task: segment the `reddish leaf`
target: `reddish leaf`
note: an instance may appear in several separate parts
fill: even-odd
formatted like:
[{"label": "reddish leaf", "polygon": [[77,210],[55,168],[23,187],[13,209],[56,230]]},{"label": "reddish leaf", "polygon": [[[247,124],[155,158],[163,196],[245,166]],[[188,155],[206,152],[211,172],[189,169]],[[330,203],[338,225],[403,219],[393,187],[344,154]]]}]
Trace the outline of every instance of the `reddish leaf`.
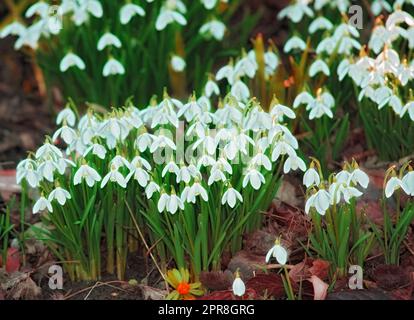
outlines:
[{"label": "reddish leaf", "polygon": [[410,276],[406,269],[400,266],[392,265],[378,265],[373,272],[372,277],[377,283],[378,286],[386,290],[391,290],[399,288],[410,285],[411,281]]},{"label": "reddish leaf", "polygon": [[253,277],[255,272],[261,272],[260,266],[265,264],[265,256],[263,255],[258,256],[251,254],[246,251],[242,250],[237,253],[231,260],[227,268],[232,272],[239,270],[242,276],[242,279],[245,281]]},{"label": "reddish leaf", "polygon": [[18,271],[20,268],[20,255],[18,249],[14,248],[9,248],[7,252],[6,270],[8,273],[12,273]]},{"label": "reddish leaf", "polygon": [[280,275],[272,274],[258,274],[249,280],[246,285],[249,289],[254,289],[257,294],[261,296],[272,296],[275,298],[280,298],[285,296],[285,292],[282,279],[281,279]]},{"label": "reddish leaf", "polygon": [[248,288],[247,288],[245,293],[243,297],[238,297],[234,296],[232,290],[228,290],[216,291],[198,298],[198,300],[245,300],[256,299],[257,297],[255,290]]},{"label": "reddish leaf", "polygon": [[325,279],[328,277],[328,273],[330,265],[331,264],[327,261],[321,259],[317,259],[313,261],[312,262],[312,267],[309,268],[309,273],[310,271],[311,275],[314,275],[321,279]]},{"label": "reddish leaf", "polygon": [[233,274],[228,270],[224,271],[226,272],[220,271],[201,272],[200,277],[200,282],[207,288],[214,291],[219,290],[226,290],[230,288],[232,284],[233,278]]}]

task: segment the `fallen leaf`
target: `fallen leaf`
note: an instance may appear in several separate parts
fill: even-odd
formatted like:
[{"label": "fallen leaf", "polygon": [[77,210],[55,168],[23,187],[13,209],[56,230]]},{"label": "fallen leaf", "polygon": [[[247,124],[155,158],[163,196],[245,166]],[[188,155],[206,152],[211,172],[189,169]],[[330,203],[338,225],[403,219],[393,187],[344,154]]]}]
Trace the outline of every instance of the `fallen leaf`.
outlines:
[{"label": "fallen leaf", "polygon": [[8,273],[12,273],[18,271],[20,268],[20,254],[17,248],[9,248],[7,252],[7,258],[5,266],[6,270]]},{"label": "fallen leaf", "polygon": [[228,269],[233,273],[238,269],[243,279],[243,280],[247,281],[254,276],[255,272],[262,272],[261,266],[265,266],[265,255],[259,255],[261,256],[251,254],[245,250],[241,250],[232,258],[228,265]]},{"label": "fallen leaf", "polygon": [[285,296],[285,292],[282,279],[280,275],[275,274],[258,274],[254,277],[247,281],[246,285],[247,287],[255,290],[258,295],[267,297],[271,296],[277,299]]},{"label": "fallen leaf", "polygon": [[257,294],[254,289],[248,288],[247,287],[245,294],[241,297],[237,297],[233,294],[232,290],[229,290],[215,291],[209,294],[203,296],[197,299],[198,300],[248,300],[255,299],[257,298]]},{"label": "fallen leaf", "polygon": [[226,290],[230,288],[232,284],[233,280],[233,273],[228,270],[224,271],[219,271],[201,272],[200,277],[200,281],[207,289],[216,291],[217,290]]},{"label": "fallen leaf", "polygon": [[165,290],[158,289],[150,286],[140,284],[139,287],[143,296],[144,300],[164,300],[166,295],[169,293]]},{"label": "fallen leaf", "polygon": [[376,282],[378,286],[386,290],[391,290],[411,285],[411,281],[410,276],[406,269],[400,266],[392,265],[387,265],[383,264],[377,266],[373,271],[371,276]]},{"label": "fallen leaf", "polygon": [[327,295],[327,291],[329,287],[329,285],[327,284],[318,277],[314,275],[312,275],[310,279],[307,281],[310,281],[312,283],[314,290],[314,300],[325,300],[325,299]]}]

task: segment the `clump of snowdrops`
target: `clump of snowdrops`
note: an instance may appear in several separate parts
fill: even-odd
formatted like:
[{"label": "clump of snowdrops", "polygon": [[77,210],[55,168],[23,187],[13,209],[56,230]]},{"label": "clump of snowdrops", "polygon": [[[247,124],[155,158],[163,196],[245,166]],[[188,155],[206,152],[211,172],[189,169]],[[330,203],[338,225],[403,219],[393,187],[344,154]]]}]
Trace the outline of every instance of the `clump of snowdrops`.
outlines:
[{"label": "clump of snowdrops", "polygon": [[343,277],[347,274],[348,266],[352,264],[363,266],[366,258],[370,252],[374,239],[374,233],[370,232],[364,223],[366,219],[364,213],[357,211],[356,200],[363,195],[361,189],[367,189],[369,182],[369,176],[360,169],[355,161],[345,164],[343,170],[335,174],[331,174],[325,181],[318,160],[313,160],[309,168],[304,174],[303,182],[307,189],[307,200],[305,206],[305,212],[309,214],[313,223],[311,232],[309,236],[309,246],[306,250],[309,254],[313,254],[331,263],[331,278]]},{"label": "clump of snowdrops", "polygon": [[[412,15],[396,6],[386,20],[378,18],[374,27],[366,50],[362,50],[359,57],[343,61],[341,70],[337,70],[344,76],[349,74],[355,85],[359,103],[359,111],[364,127],[369,146],[375,149],[382,160],[391,160],[411,154],[414,147],[414,97],[411,89],[414,77],[414,67],[412,56],[414,45],[414,19]],[[409,9],[414,9],[410,4]]]},{"label": "clump of snowdrops", "polygon": [[[70,105],[58,114],[57,123],[60,127],[51,138],[46,138],[45,144],[17,166],[17,182],[38,190],[40,195],[33,208],[33,213],[41,213],[47,228],[38,231],[40,236],[47,241],[54,252],[62,261],[73,261],[65,265],[73,279],[95,279],[100,277],[104,255],[106,259],[106,270],[111,273],[116,269],[119,278],[123,278],[127,255],[144,244],[152,249],[164,272],[171,259],[178,268],[188,268],[196,278],[202,270],[220,270],[222,253],[234,253],[242,248],[242,233],[254,231],[262,225],[262,212],[268,208],[277,191],[283,174],[295,170],[305,170],[305,162],[297,156],[298,142],[283,122],[285,116],[292,116],[293,110],[276,103],[270,112],[263,111],[259,103],[254,100],[242,103],[230,95],[221,100],[215,109],[204,95],[198,99],[193,94],[185,104],[164,94],[162,101],[152,100],[149,106],[141,111],[129,103],[124,107],[103,115],[90,112],[79,118]],[[67,144],[66,150],[62,150],[53,144],[57,141]],[[102,256],[102,245],[107,248]]]},{"label": "clump of snowdrops", "polygon": [[[387,172],[385,176],[384,187],[384,195],[382,200],[383,218],[383,225],[380,227],[372,223],[372,228],[381,247],[384,253],[385,263],[399,265],[401,253],[401,248],[409,230],[410,226],[414,220],[414,205],[412,197],[414,196],[414,170],[408,162],[397,172],[395,167],[391,167]],[[396,203],[395,210],[391,209],[386,200],[391,197],[395,197]],[[405,200],[403,196],[408,197]]]},{"label": "clump of snowdrops", "polygon": [[226,24],[240,4],[240,1],[214,0],[198,0],[194,1],[180,0],[107,1],[91,0],[65,0],[56,6],[53,1],[39,1],[30,6],[25,13],[25,21],[20,17],[1,31],[0,37],[16,35],[15,49],[32,49],[34,59],[40,65],[49,86],[59,86],[64,96],[73,98],[78,103],[90,102],[104,106],[119,106],[131,95],[142,105],[150,99],[149,93],[161,95],[163,88],[168,85],[171,91],[177,96],[183,97],[187,91],[187,83],[191,83],[191,90],[200,88],[206,73],[218,57],[226,56],[245,42],[252,24],[256,20],[255,16],[248,16],[232,28],[238,35],[237,41],[225,46],[229,31]]}]

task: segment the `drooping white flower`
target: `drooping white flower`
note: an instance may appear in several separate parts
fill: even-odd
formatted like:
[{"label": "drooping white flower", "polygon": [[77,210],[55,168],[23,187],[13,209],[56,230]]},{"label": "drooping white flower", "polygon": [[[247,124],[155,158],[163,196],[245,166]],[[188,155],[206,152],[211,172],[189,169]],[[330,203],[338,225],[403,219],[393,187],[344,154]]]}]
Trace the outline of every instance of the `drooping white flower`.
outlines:
[{"label": "drooping white flower", "polygon": [[314,207],[320,215],[325,215],[326,210],[329,208],[331,200],[330,194],[325,189],[321,189],[307,199],[305,206],[305,211],[308,215],[311,207]]},{"label": "drooping white flower", "polygon": [[77,171],[74,176],[74,185],[78,185],[79,184],[84,180],[85,180],[88,186],[91,187],[97,182],[101,181],[101,177],[97,171],[91,167],[86,164],[84,164],[80,166],[80,167]]},{"label": "drooping white flower", "polygon": [[19,163],[16,169],[16,180],[17,184],[21,183],[24,178],[32,188],[36,188],[38,186],[40,178],[37,172],[36,167],[36,162],[33,160],[29,159],[25,159]]},{"label": "drooping white flower", "polygon": [[49,4],[48,4],[43,1],[38,1],[32,5],[26,10],[25,15],[26,18],[30,18],[36,15],[40,16],[41,18],[45,18],[48,16],[49,12]]},{"label": "drooping white flower", "polygon": [[164,192],[162,192],[157,206],[159,212],[161,213],[165,210],[170,213],[174,215],[177,211],[179,209],[183,210],[184,208],[184,204],[182,200],[174,193],[170,195]]},{"label": "drooping white flower", "polygon": [[402,180],[396,177],[391,177],[386,184],[385,189],[385,196],[388,198],[390,198],[396,190],[400,189],[400,188],[404,190],[405,192],[409,194],[410,192],[408,191],[409,189]]},{"label": "drooping white flower", "polygon": [[56,124],[59,125],[63,123],[64,122],[66,122],[66,124],[72,127],[75,125],[76,120],[76,116],[72,109],[71,109],[67,107],[61,111],[59,113],[57,117]]},{"label": "drooping white flower", "polygon": [[333,28],[333,24],[326,18],[321,16],[312,21],[312,22],[310,25],[308,30],[310,34],[312,34],[319,30],[330,30]]},{"label": "drooping white flower", "polygon": [[217,20],[214,19],[202,25],[199,32],[204,35],[206,36],[210,36],[217,40],[217,41],[221,41],[223,38],[226,30],[226,26],[221,22]]},{"label": "drooping white flower", "polygon": [[267,252],[265,260],[267,264],[273,256],[280,265],[285,265],[287,261],[288,257],[288,253],[286,249],[281,245],[280,240],[281,239],[276,239],[275,242],[274,246]]},{"label": "drooping white flower", "polygon": [[125,69],[123,65],[119,61],[114,58],[111,57],[106,63],[104,66],[103,71],[103,73],[102,73],[104,77],[107,77],[111,75],[115,75],[119,74],[121,75],[125,74]]},{"label": "drooping white flower", "polygon": [[160,13],[157,18],[155,28],[156,26],[156,30],[160,31],[164,29],[170,24],[175,22],[179,24],[180,25],[185,26],[187,23],[187,21],[183,15],[179,12],[173,9],[165,8],[167,7],[162,7]]},{"label": "drooping white flower", "polygon": [[414,171],[410,171],[402,178],[402,182],[405,187],[404,191],[409,195],[414,196]]},{"label": "drooping white flower", "polygon": [[127,3],[121,8],[120,13],[120,20],[121,24],[125,25],[128,24],[135,15],[144,16],[145,16],[145,12],[143,8],[135,4],[131,3]]},{"label": "drooping white flower", "polygon": [[243,198],[241,194],[235,189],[233,187],[229,187],[224,193],[222,197],[221,203],[223,205],[227,203],[231,208],[234,208],[236,204],[237,200],[241,202],[243,202]]},{"label": "drooping white flower", "polygon": [[23,35],[26,31],[26,29],[24,25],[17,21],[15,21],[5,26],[0,32],[0,37],[1,39],[5,38],[10,35],[19,36]]},{"label": "drooping white flower", "polygon": [[105,186],[109,181],[114,182],[115,182],[123,188],[126,188],[127,184],[125,177],[118,171],[118,167],[114,164],[112,164],[111,167],[110,172],[107,173],[103,179],[101,185],[101,189],[105,187]]},{"label": "drooping white flower", "polygon": [[294,23],[299,23],[302,19],[305,15],[306,16],[313,18],[314,14],[312,10],[309,6],[309,5],[311,1],[309,0],[297,0],[292,4],[286,7],[279,12],[277,17],[280,19],[288,18]]},{"label": "drooping white flower", "polygon": [[33,207],[33,214],[35,214],[46,209],[50,212],[52,213],[53,212],[53,208],[49,200],[47,199],[43,196],[41,196],[36,202]]},{"label": "drooping white flower", "polygon": [[71,52],[65,55],[65,57],[61,60],[60,65],[60,70],[61,72],[65,72],[70,68],[75,66],[79,69],[81,70],[85,70],[86,66],[83,60],[77,55]]},{"label": "drooping white flower", "polygon": [[60,136],[66,144],[69,145],[77,138],[77,134],[75,130],[66,125],[63,125],[62,127],[57,130],[54,134],[52,138],[53,141],[56,141]]},{"label": "drooping white flower", "polygon": [[200,0],[206,9],[210,10],[214,8],[216,5],[218,1],[219,0]]},{"label": "drooping white flower", "polygon": [[147,199],[151,199],[154,193],[155,192],[159,192],[160,190],[160,186],[156,183],[154,181],[150,181],[146,187],[145,191],[147,198]]},{"label": "drooping white flower", "polygon": [[305,173],[303,177],[303,184],[308,188],[314,185],[317,186],[319,186],[320,182],[321,182],[320,177],[317,171],[312,167],[310,167]]},{"label": "drooping white flower", "polygon": [[314,61],[310,67],[309,71],[309,75],[311,78],[313,77],[320,72],[326,75],[326,76],[330,76],[330,70],[328,66],[325,61],[321,60],[322,59],[318,59]]},{"label": "drooping white flower", "polygon": [[121,48],[122,46],[122,44],[119,38],[113,34],[109,32],[105,33],[105,35],[104,33],[98,41],[97,48],[100,51],[104,50],[104,49],[109,46],[113,46],[117,48]]},{"label": "drooping white flower", "polygon": [[176,72],[183,72],[186,66],[186,64],[185,60],[181,57],[177,55],[173,55],[171,59],[171,65],[172,69]]},{"label": "drooping white flower", "polygon": [[242,184],[244,189],[250,182],[250,184],[255,190],[259,190],[261,185],[265,183],[265,179],[263,175],[258,170],[253,167],[249,167],[243,179],[243,183]]},{"label": "drooping white flower", "polygon": [[283,49],[285,53],[289,53],[291,51],[295,49],[302,51],[304,51],[306,48],[306,44],[303,40],[296,36],[293,36],[287,41]]},{"label": "drooping white flower", "polygon": [[213,94],[218,95],[220,94],[220,91],[218,85],[213,80],[209,79],[206,84],[204,90],[205,94],[209,99]]},{"label": "drooping white flower", "polygon": [[170,160],[165,166],[162,172],[162,177],[163,177],[168,173],[174,173],[177,177],[178,173],[179,175],[180,169],[176,163],[174,162],[176,161]]},{"label": "drooping white flower", "polygon": [[60,187],[56,187],[49,195],[48,197],[48,201],[51,203],[52,201],[56,199],[58,203],[62,206],[65,205],[67,199],[71,199],[71,197],[70,193],[66,190]]},{"label": "drooping white flower", "polygon": [[305,171],[306,169],[306,165],[304,161],[299,157],[295,154],[289,154],[288,157],[285,162],[283,167],[284,173],[288,173],[292,170],[295,171],[298,169],[302,170],[300,171]]},{"label": "drooping white flower", "polygon": [[236,271],[236,275],[232,285],[233,294],[241,297],[245,294],[246,288],[244,283],[240,277],[239,273],[237,272]]},{"label": "drooping white flower", "polygon": [[84,159],[90,152],[98,157],[103,160],[105,158],[107,151],[105,147],[100,144],[96,143],[95,143],[86,149],[86,150],[83,155]]}]

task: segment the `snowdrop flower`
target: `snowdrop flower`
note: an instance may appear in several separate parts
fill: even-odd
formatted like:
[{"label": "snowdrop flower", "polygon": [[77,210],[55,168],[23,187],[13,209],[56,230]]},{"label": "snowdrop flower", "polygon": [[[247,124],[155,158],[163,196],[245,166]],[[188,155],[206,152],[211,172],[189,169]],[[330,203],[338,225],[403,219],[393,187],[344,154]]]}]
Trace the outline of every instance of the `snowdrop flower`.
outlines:
[{"label": "snowdrop flower", "polygon": [[209,10],[213,9],[216,5],[218,1],[219,0],[201,0],[201,1],[205,8]]},{"label": "snowdrop flower", "polygon": [[231,63],[227,65],[222,67],[217,71],[216,76],[216,80],[219,81],[225,78],[226,78],[229,84],[233,84],[234,80],[234,74],[235,74],[233,65]]},{"label": "snowdrop flower", "polygon": [[19,36],[23,35],[25,33],[26,29],[24,25],[17,21],[15,21],[10,24],[7,25],[2,29],[0,33],[0,37],[1,39],[5,38],[10,35]]},{"label": "snowdrop flower", "polygon": [[288,53],[293,50],[296,49],[303,51],[306,49],[306,44],[303,40],[296,36],[293,36],[287,41],[283,49],[285,53]]},{"label": "snowdrop flower", "polygon": [[177,165],[172,159],[171,161],[167,163],[167,164],[164,168],[162,172],[162,177],[163,177],[168,173],[173,173],[177,176],[180,172],[180,168]]},{"label": "snowdrop flower", "polygon": [[25,17],[28,18],[30,18],[34,16],[35,15],[37,15],[43,18],[49,17],[48,16],[49,12],[49,8],[50,6],[46,3],[42,1],[39,1],[29,7],[25,13]]},{"label": "snowdrop flower", "polygon": [[321,182],[320,177],[317,171],[311,166],[305,173],[303,177],[303,184],[308,188],[314,185],[317,186],[319,186],[320,182]]},{"label": "snowdrop flower", "polygon": [[199,32],[204,35],[206,36],[210,36],[217,40],[217,41],[221,41],[223,38],[226,30],[226,26],[221,22],[217,20],[214,19],[202,25]]},{"label": "snowdrop flower", "polygon": [[189,188],[187,196],[187,202],[190,203],[196,203],[196,198],[197,196],[201,196],[202,199],[207,202],[208,200],[208,195],[206,190],[196,179],[196,182]]},{"label": "snowdrop flower", "polygon": [[174,142],[169,138],[165,136],[159,135],[161,136],[154,136],[153,141],[150,148],[150,152],[153,153],[159,150],[160,149],[165,149],[167,148],[171,150],[176,150],[176,146]]},{"label": "snowdrop flower", "polygon": [[402,109],[400,113],[400,117],[402,118],[408,110],[409,115],[411,120],[414,121],[414,101],[409,101],[411,102],[406,103],[404,107]]},{"label": "snowdrop flower", "polygon": [[86,149],[83,155],[84,159],[91,151],[94,155],[98,156],[101,160],[105,159],[107,151],[105,147],[97,143],[95,143]]},{"label": "snowdrop flower", "polygon": [[181,57],[177,55],[173,55],[171,59],[171,65],[172,69],[176,72],[183,72],[186,66],[186,64],[185,60]]},{"label": "snowdrop flower", "polygon": [[117,48],[121,48],[122,46],[122,44],[118,37],[113,34],[109,32],[108,32],[101,36],[102,37],[98,40],[97,49],[100,51],[104,50],[106,47],[110,46],[114,46]]},{"label": "snowdrop flower", "polygon": [[308,215],[310,208],[314,207],[320,215],[325,215],[326,210],[328,209],[330,205],[331,197],[329,193],[324,189],[320,189],[307,200],[305,206],[305,211]]},{"label": "snowdrop flower", "polygon": [[59,135],[67,145],[69,145],[77,138],[77,134],[75,130],[71,128],[66,125],[63,125],[62,127],[57,130],[54,134],[52,138],[53,141],[56,141],[58,139]]},{"label": "snowdrop flower", "polygon": [[59,113],[57,117],[56,124],[59,125],[65,122],[70,126],[73,127],[75,124],[76,120],[76,116],[72,109],[71,109],[67,107],[61,111]]},{"label": "snowdrop flower", "polygon": [[385,196],[388,198],[390,198],[396,190],[400,189],[400,188],[404,190],[407,194],[410,194],[409,189],[405,184],[405,183],[398,178],[396,177],[391,177],[386,184],[385,189]]},{"label": "snowdrop flower", "polygon": [[[175,22],[183,26],[187,24],[187,21],[183,15],[179,12],[174,9],[176,8],[168,8],[168,6],[163,6],[161,9],[160,13],[157,18],[155,28],[156,26],[156,30],[160,31],[166,28],[167,25]],[[167,0],[167,2],[171,2],[171,0]]]},{"label": "snowdrop flower", "polygon": [[171,213],[171,214],[175,214],[176,213],[178,209],[184,210],[184,206],[183,202],[174,192],[170,195],[164,192],[162,192],[157,206],[159,212],[161,213],[165,210]]},{"label": "snowdrop flower", "polygon": [[392,8],[390,4],[385,0],[374,0],[372,4],[371,3],[371,8],[372,12],[375,16],[379,16],[383,10],[390,12],[392,11]]},{"label": "snowdrop flower", "polygon": [[78,56],[76,54],[69,52],[71,53],[66,54],[64,58],[61,60],[60,65],[60,70],[61,72],[65,72],[70,68],[76,66],[78,69],[83,70],[86,68],[84,61]]},{"label": "snowdrop flower", "polygon": [[136,142],[135,140],[135,145],[138,149],[140,152],[144,152],[146,149],[150,148],[154,140],[155,141],[156,140],[156,136],[153,135],[146,132],[144,132],[144,133],[137,137]]},{"label": "snowdrop flower", "polygon": [[113,165],[112,163],[110,172],[103,178],[101,185],[101,188],[102,190],[109,181],[118,183],[122,188],[126,188],[126,180],[122,174],[118,171],[118,167],[114,164]]},{"label": "snowdrop flower", "polygon": [[244,283],[240,277],[239,273],[237,270],[232,286],[233,293],[234,295],[242,297],[245,294],[246,288]]},{"label": "snowdrop flower", "polygon": [[147,199],[151,199],[154,193],[155,192],[159,192],[160,190],[160,186],[156,183],[154,181],[150,181],[146,187],[145,191],[147,198]]},{"label": "snowdrop flower", "polygon": [[243,198],[242,196],[237,190],[230,186],[224,193],[221,200],[222,205],[226,204],[226,203],[232,208],[234,208],[236,204],[237,200],[241,202],[243,202]]},{"label": "snowdrop flower", "polygon": [[351,182],[355,184],[355,185],[358,184],[365,189],[368,187],[369,181],[369,176],[359,168],[356,168],[356,169],[352,171],[349,178]]},{"label": "snowdrop flower", "polygon": [[409,195],[414,196],[414,171],[410,171],[402,178],[402,182],[405,187],[404,191]]},{"label": "snowdrop flower", "polygon": [[311,23],[308,30],[310,34],[314,34],[316,31],[321,30],[331,30],[333,27],[333,25],[327,18],[323,17],[318,17]]},{"label": "snowdrop flower", "polygon": [[293,22],[295,23],[299,23],[305,15],[312,18],[314,14],[312,10],[309,6],[310,2],[310,0],[296,0],[294,4],[288,6],[279,12],[278,16],[277,16],[280,20],[287,17],[288,18]]},{"label": "snowdrop flower", "polygon": [[135,4],[131,3],[127,3],[121,8],[120,13],[120,20],[121,24],[125,25],[129,23],[132,18],[136,15],[143,16],[145,16],[145,12],[143,8]]},{"label": "snowdrop flower", "polygon": [[337,71],[338,77],[341,82],[349,72],[350,70],[350,61],[347,59],[343,59],[338,66]]},{"label": "snowdrop flower", "polygon": [[[258,64],[257,64],[255,56],[252,57],[251,55],[246,55],[238,61],[234,67],[234,72],[236,76],[237,77],[241,77],[245,75],[252,79],[255,75],[258,68]],[[253,52],[255,51],[250,51]]]},{"label": "snowdrop flower", "polygon": [[37,150],[35,155],[36,159],[40,159],[40,158],[44,159],[48,157],[49,156],[53,157],[62,158],[63,156],[62,152],[55,146],[51,144],[48,142],[47,142]]},{"label": "snowdrop flower", "polygon": [[52,213],[53,212],[53,208],[49,200],[47,199],[43,196],[41,196],[36,202],[34,205],[33,210],[33,214],[35,214],[46,209],[50,212]]},{"label": "snowdrop flower", "polygon": [[288,257],[288,253],[286,249],[281,245],[280,240],[278,237],[275,241],[274,246],[267,252],[265,260],[267,264],[273,256],[280,265],[285,265],[287,261]]},{"label": "snowdrop flower", "polygon": [[110,76],[111,75],[115,75],[119,74],[121,75],[125,74],[125,69],[123,65],[117,60],[113,58],[110,58],[106,63],[104,66],[103,71],[103,76],[106,77]]},{"label": "snowdrop flower", "polygon": [[213,81],[215,80],[209,79],[206,84],[204,88],[204,92],[206,96],[206,97],[210,98],[213,94],[215,95],[219,95],[220,93],[220,91],[218,85]]},{"label": "snowdrop flower", "polygon": [[302,170],[300,171],[305,171],[306,169],[306,165],[302,159],[295,154],[290,154],[286,160],[283,167],[284,173],[287,173],[291,171],[291,170],[295,171],[298,169]]},{"label": "snowdrop flower", "polygon": [[312,78],[317,74],[321,72],[327,76],[330,76],[330,70],[327,64],[323,60],[317,59],[319,60],[315,60],[310,67],[309,72],[309,76]]},{"label": "snowdrop flower", "polygon": [[323,116],[323,115],[327,115],[328,117],[333,118],[333,114],[331,110],[334,107],[335,101],[331,94],[327,91],[322,94],[322,88],[318,89],[316,98],[312,97],[309,93],[305,92],[298,95],[295,99],[293,107],[296,108],[302,104],[306,104],[306,110],[310,110],[309,119],[311,120],[315,118],[319,118]]},{"label": "snowdrop flower", "polygon": [[350,203],[350,199],[355,197],[359,197],[363,194],[359,190],[346,184],[346,183],[335,182],[330,185],[329,189],[329,193],[331,197],[331,204],[337,204],[340,202],[341,198],[341,194],[343,195],[345,202],[349,204]]},{"label": "snowdrop flower", "polygon": [[244,189],[250,182],[250,184],[255,190],[259,190],[261,185],[265,183],[265,179],[263,175],[256,169],[253,167],[249,167],[245,176],[242,184]]},{"label": "snowdrop flower", "polygon": [[86,164],[82,164],[75,174],[74,179],[74,185],[78,185],[79,184],[84,180],[85,180],[88,186],[92,188],[96,181],[97,182],[101,181],[101,177],[97,171]]},{"label": "snowdrop flower", "polygon": [[60,187],[56,187],[50,194],[49,193],[48,200],[51,204],[52,201],[56,199],[61,206],[65,205],[67,199],[71,199],[71,197],[70,193],[66,190]]},{"label": "snowdrop flower", "polygon": [[176,177],[176,182],[179,183],[182,181],[183,182],[187,184],[190,182],[191,178],[196,176],[198,171],[196,167],[192,164],[191,164],[188,166],[182,165],[180,168],[178,173]]},{"label": "snowdrop flower", "polygon": [[283,121],[283,117],[285,116],[291,119],[295,119],[297,117],[296,116],[293,110],[286,106],[279,104],[276,98],[275,97],[273,101],[272,101],[270,109],[271,109],[270,113],[271,117],[275,118],[279,121]]},{"label": "snowdrop flower", "polygon": [[141,160],[133,160],[134,163],[131,162],[131,170],[125,180],[128,182],[131,178],[132,177],[138,182],[141,187],[145,188],[148,184],[150,177],[148,173],[143,167],[144,165],[148,171],[152,168],[151,167],[147,161],[145,159],[141,158]]},{"label": "snowdrop flower", "polygon": [[36,188],[38,186],[39,182],[39,177],[36,168],[36,162],[30,159],[26,159],[26,160],[21,161],[18,165],[16,169],[16,180],[17,184],[21,183],[24,178],[32,188]]},{"label": "snowdrop flower", "polygon": [[271,171],[272,167],[270,160],[260,149],[259,152],[252,158],[250,163],[251,163],[252,166],[256,166],[258,167],[263,166],[266,170]]},{"label": "snowdrop flower", "polygon": [[250,96],[250,92],[249,89],[245,83],[244,83],[239,79],[232,85],[231,89],[231,93],[237,100],[242,101],[247,101]]}]

